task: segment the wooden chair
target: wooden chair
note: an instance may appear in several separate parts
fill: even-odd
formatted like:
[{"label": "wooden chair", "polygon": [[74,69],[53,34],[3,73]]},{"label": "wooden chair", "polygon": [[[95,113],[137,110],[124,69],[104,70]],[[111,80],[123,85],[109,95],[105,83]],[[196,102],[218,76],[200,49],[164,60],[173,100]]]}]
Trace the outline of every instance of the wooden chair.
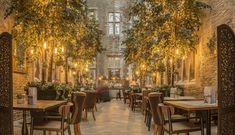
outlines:
[{"label": "wooden chair", "polygon": [[159,115],[160,113],[158,108],[158,104],[163,102],[162,94],[160,93],[152,92],[151,94],[150,92],[148,96],[151,109],[151,111],[154,123],[154,135],[162,135],[162,133],[163,125]]},{"label": "wooden chair", "polygon": [[147,107],[148,101],[148,94],[151,92],[148,90],[143,90],[142,93],[142,105],[141,109],[143,114],[146,115],[146,111],[148,111]]},{"label": "wooden chair", "polygon": [[95,108],[96,102],[97,93],[95,92],[87,92],[86,95],[84,106],[84,108],[83,108],[85,111],[85,118],[87,121],[87,114],[88,112],[92,112],[93,118],[95,120],[96,120],[94,112]]},{"label": "wooden chair", "polygon": [[[33,135],[33,131],[36,130],[42,130],[44,135],[46,135],[46,131],[53,132],[59,132],[62,134],[60,135],[64,135],[65,130],[69,129],[68,130],[68,134],[71,135],[70,125],[69,120],[70,109],[72,105],[70,104],[66,105],[63,105],[59,107],[59,111],[60,117],[57,116],[55,117],[43,115],[38,115],[38,113],[36,112],[31,112],[31,122],[30,135]],[[59,117],[60,121],[57,120]]]},{"label": "wooden chair", "polygon": [[146,102],[145,115],[145,121],[147,128],[148,126],[148,131],[150,131],[152,118],[152,114],[149,100],[150,99],[146,98]]},{"label": "wooden chair", "polygon": [[124,104],[128,103],[127,102],[128,99],[130,103],[130,97],[129,99],[128,92],[126,90],[122,90],[123,98]]},{"label": "wooden chair", "polygon": [[77,93],[72,93],[72,96],[71,101],[72,101],[74,105],[73,105],[72,109],[71,124],[75,125],[74,126],[74,134],[77,135],[81,135],[80,125],[81,119],[82,121],[82,116],[84,101],[85,101],[86,93],[80,92],[75,92]]},{"label": "wooden chair", "polygon": [[[163,124],[163,130],[161,134],[164,134],[164,130],[165,131],[170,135],[176,134],[185,133],[188,135],[189,135],[190,131],[191,132],[201,131],[201,135],[204,135],[204,131],[203,122],[201,118],[200,123],[201,121],[200,125],[197,125],[190,122],[189,121],[190,117],[189,119],[182,120],[180,121],[173,121],[172,117],[174,113],[174,108],[170,106],[167,106],[162,104],[157,108],[159,108],[160,116],[162,118],[160,118]],[[195,119],[194,117],[193,119]]]},{"label": "wooden chair", "polygon": [[131,105],[132,112],[133,111],[135,111],[137,107],[138,108],[141,109],[142,103],[142,98],[141,100],[137,98],[139,97],[136,95],[134,94],[136,93],[132,93],[130,94],[131,100],[130,99]]}]

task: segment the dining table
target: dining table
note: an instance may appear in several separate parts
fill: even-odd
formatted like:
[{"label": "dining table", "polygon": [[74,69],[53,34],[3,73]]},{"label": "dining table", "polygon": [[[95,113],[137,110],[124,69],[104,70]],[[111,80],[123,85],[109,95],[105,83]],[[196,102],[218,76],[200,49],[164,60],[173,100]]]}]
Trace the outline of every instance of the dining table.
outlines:
[{"label": "dining table", "polygon": [[206,128],[206,135],[211,135],[211,111],[214,110],[218,110],[218,104],[216,103],[212,104],[208,103],[205,103],[204,100],[192,100],[190,101],[164,101],[164,104],[172,106],[176,108],[177,108],[190,112],[197,112],[205,122]]},{"label": "dining table", "polygon": [[164,97],[164,101],[197,101],[204,100],[204,98],[198,98],[191,96],[177,96],[173,97]]},{"label": "dining table", "polygon": [[23,118],[22,129],[21,131],[22,135],[28,135],[27,121],[26,120],[27,111],[46,111],[51,109],[56,108],[62,105],[67,103],[67,101],[63,101],[49,100],[39,100],[34,104],[28,104],[28,102],[21,103],[17,103],[17,101],[13,101],[13,109],[16,110],[21,110],[23,113]]}]

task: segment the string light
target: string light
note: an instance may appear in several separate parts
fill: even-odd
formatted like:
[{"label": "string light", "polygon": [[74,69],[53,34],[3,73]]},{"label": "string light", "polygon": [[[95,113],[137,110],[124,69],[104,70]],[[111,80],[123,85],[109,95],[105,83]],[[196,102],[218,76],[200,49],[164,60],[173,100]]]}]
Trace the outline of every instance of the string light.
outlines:
[{"label": "string light", "polygon": [[47,47],[47,43],[45,41],[43,46],[45,50]]},{"label": "string light", "polygon": [[57,54],[57,48],[55,48],[55,54]]}]

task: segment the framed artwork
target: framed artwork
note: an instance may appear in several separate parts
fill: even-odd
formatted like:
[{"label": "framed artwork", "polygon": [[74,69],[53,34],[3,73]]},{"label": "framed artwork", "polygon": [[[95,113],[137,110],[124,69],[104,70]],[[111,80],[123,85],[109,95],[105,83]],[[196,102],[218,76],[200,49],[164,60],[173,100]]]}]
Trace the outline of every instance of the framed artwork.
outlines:
[{"label": "framed artwork", "polygon": [[27,69],[26,54],[26,50],[23,44],[21,43],[17,43],[16,40],[13,40],[13,50],[14,54],[13,59],[13,69],[15,73],[20,73],[24,74],[27,73]]}]

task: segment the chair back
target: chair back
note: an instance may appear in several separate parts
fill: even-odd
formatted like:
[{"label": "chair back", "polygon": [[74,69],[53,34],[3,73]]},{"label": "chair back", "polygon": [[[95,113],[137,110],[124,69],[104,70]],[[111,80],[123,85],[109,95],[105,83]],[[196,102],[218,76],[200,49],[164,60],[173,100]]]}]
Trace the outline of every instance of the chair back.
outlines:
[{"label": "chair back", "polygon": [[161,119],[164,124],[167,122],[169,123],[169,127],[168,127],[170,132],[171,131],[173,130],[172,126],[172,122],[171,117],[174,113],[175,109],[174,111],[174,107],[165,105],[163,104],[159,104],[160,116]]},{"label": "chair back", "polygon": [[86,95],[86,93],[80,92],[75,92],[77,93],[72,93],[72,97],[71,99],[73,103],[72,115],[71,120],[71,124],[75,124],[80,123],[82,119],[82,115],[83,107]]},{"label": "chair back", "polygon": [[91,109],[94,109],[97,99],[97,93],[95,92],[88,92],[87,91],[84,105],[84,109],[89,109],[87,110]]},{"label": "chair back", "polygon": [[63,117],[61,118],[65,118],[69,115],[72,104],[68,104],[66,105],[61,105],[59,108],[59,114]]},{"label": "chair back", "polygon": [[162,125],[162,120],[160,118],[160,114],[158,106],[158,104],[163,102],[162,97],[162,93],[152,92],[153,93],[149,93],[148,98],[149,96],[149,101],[150,105],[153,118],[155,124],[160,125]]}]

